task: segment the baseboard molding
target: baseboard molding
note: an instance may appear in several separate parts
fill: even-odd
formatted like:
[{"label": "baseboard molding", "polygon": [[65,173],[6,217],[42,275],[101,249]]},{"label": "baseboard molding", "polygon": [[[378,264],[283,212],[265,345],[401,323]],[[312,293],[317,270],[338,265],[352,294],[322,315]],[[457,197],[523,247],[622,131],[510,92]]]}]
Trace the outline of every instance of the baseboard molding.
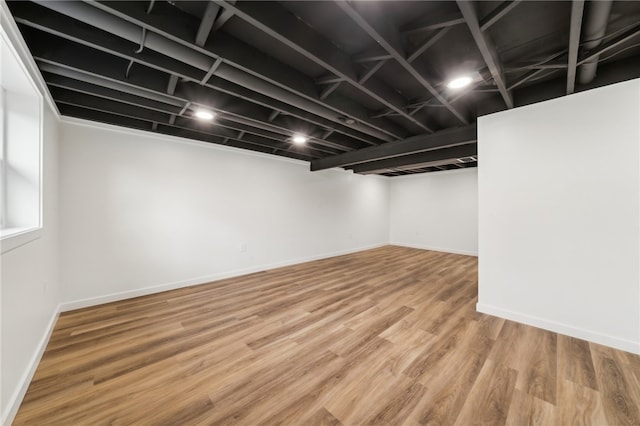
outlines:
[{"label": "baseboard molding", "polygon": [[60,305],[58,305],[54,311],[50,319],[46,329],[39,343],[36,351],[33,355],[21,379],[19,388],[15,390],[9,401],[7,412],[2,413],[2,425],[7,426],[11,425],[17,413],[46,348],[60,313]]},{"label": "baseboard molding", "polygon": [[255,266],[211,275],[192,278],[176,282],[165,283],[138,289],[89,298],[66,302],[60,304],[60,312],[64,312],[98,305],[152,294],[181,288],[195,285],[204,284],[224,279],[236,277],[253,273],[297,264],[311,261],[324,259],[358,252],[381,247],[388,245],[386,242],[356,248],[300,258],[293,259],[269,264],[264,264]]},{"label": "baseboard molding", "polygon": [[507,310],[489,305],[477,303],[476,310],[479,312],[506,319],[511,320],[558,333],[600,344],[618,349],[640,355],[640,341],[636,342],[607,335],[541,318]]},{"label": "baseboard molding", "polygon": [[448,253],[465,255],[478,257],[477,251],[471,251],[439,247],[434,246],[419,244],[408,243],[392,241],[388,244],[392,245],[427,250],[443,252]]}]

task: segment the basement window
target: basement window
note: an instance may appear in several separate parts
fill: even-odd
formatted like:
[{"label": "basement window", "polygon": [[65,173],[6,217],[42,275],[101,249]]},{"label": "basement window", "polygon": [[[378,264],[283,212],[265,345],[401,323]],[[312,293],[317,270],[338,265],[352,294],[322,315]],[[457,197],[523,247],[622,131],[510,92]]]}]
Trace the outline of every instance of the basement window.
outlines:
[{"label": "basement window", "polygon": [[42,113],[43,99],[4,30],[0,29],[0,164],[0,232],[2,253],[24,244],[38,237],[42,226],[41,213],[41,169]]}]

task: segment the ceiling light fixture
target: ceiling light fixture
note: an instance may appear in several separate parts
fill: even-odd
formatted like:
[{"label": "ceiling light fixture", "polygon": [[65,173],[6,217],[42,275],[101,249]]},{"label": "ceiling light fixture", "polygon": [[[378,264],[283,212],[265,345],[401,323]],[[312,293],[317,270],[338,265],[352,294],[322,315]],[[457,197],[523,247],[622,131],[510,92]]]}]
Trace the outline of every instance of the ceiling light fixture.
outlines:
[{"label": "ceiling light fixture", "polygon": [[465,87],[469,85],[473,80],[473,78],[468,76],[463,76],[451,80],[447,85],[448,88],[453,89],[457,89]]},{"label": "ceiling light fixture", "polygon": [[194,116],[199,119],[204,120],[211,120],[213,119],[215,115],[213,112],[201,109],[196,111],[195,110]]},{"label": "ceiling light fixture", "polygon": [[293,136],[292,141],[296,144],[302,144],[306,143],[307,139],[307,137],[303,135],[299,134],[297,134]]}]

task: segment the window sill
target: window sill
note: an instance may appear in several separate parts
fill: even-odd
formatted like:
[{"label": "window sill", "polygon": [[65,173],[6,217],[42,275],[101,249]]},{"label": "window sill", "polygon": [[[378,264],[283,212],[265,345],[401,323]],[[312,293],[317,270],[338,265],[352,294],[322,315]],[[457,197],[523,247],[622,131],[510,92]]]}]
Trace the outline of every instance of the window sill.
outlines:
[{"label": "window sill", "polygon": [[3,254],[37,239],[40,238],[42,232],[42,228],[5,228],[0,231],[1,238],[0,243],[1,253]]}]

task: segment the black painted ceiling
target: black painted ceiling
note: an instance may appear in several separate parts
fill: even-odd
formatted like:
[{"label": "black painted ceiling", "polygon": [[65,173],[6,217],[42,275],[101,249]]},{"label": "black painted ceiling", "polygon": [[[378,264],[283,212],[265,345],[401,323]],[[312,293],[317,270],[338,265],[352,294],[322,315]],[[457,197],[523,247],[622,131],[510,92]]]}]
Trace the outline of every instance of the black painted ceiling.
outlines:
[{"label": "black painted ceiling", "polygon": [[[476,116],[634,78],[640,77],[640,1],[589,2],[579,1],[279,1],[151,1],[11,1],[7,3],[61,113],[66,115],[310,161],[313,170],[337,166],[363,173],[376,173],[390,176],[477,166],[475,127]],[[471,74],[475,80],[468,88],[454,90],[446,88],[447,80],[462,74]],[[218,114],[212,122],[202,122],[193,117],[194,110],[204,107]],[[291,137],[298,132],[310,136],[306,145],[292,144]]]}]

